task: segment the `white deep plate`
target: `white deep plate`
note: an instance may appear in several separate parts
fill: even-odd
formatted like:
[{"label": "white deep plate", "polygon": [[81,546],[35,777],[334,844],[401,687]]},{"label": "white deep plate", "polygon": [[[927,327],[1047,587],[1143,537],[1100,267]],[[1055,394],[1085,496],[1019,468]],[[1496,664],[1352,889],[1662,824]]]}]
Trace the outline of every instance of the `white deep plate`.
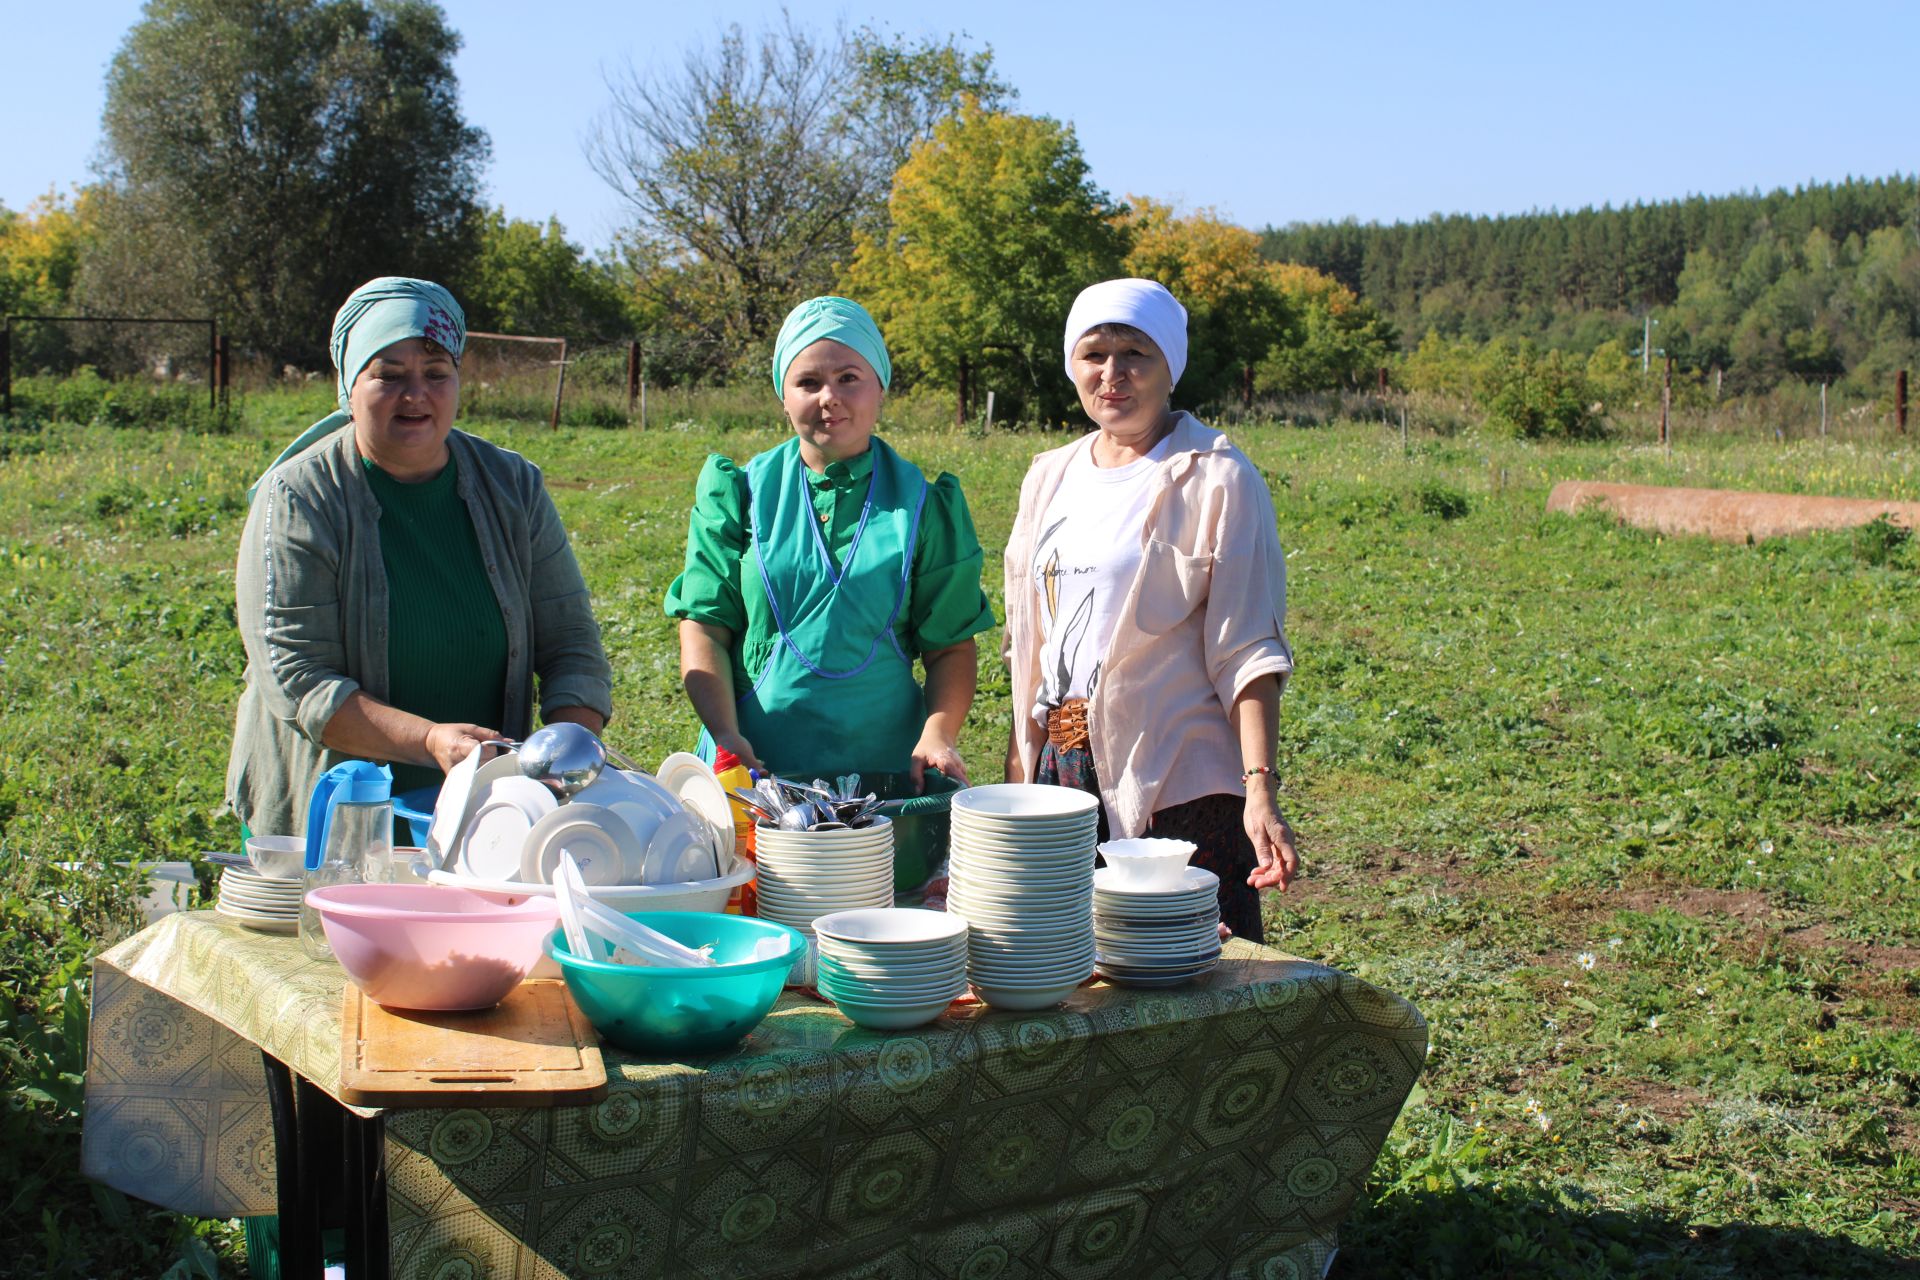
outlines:
[{"label": "white deep plate", "polygon": [[980,999],[992,1007],[1015,1011],[1036,1011],[1052,1007],[1065,999],[1079,987],[1080,981],[1036,989],[1027,990],[999,985],[983,985],[977,982],[973,984],[973,990]]},{"label": "white deep plate", "polygon": [[652,834],[640,858],[629,862],[630,879],[645,884],[672,883],[711,876],[732,854],[720,855],[718,834],[698,815],[682,810],[663,820]]},{"label": "white deep plate", "polygon": [[676,752],[663,759],[656,775],[661,785],[676,795],[682,805],[712,826],[722,857],[731,857],[734,852],[733,808],[724,787],[706,763],[690,753]]},{"label": "white deep plate", "polygon": [[922,944],[949,945],[964,941],[966,926],[947,913],[913,908],[886,908],[877,910],[845,913],[823,923],[817,931],[837,942],[885,946]]},{"label": "white deep plate", "polygon": [[[557,797],[542,784],[514,773],[477,788],[481,796],[474,815],[461,832],[454,865],[467,875],[483,879],[508,880],[521,876],[527,836],[540,820],[558,808]],[[481,768],[481,773],[503,762],[496,760]]]},{"label": "white deep plate", "polygon": [[1151,890],[1142,890],[1128,883],[1123,873],[1112,867],[1102,867],[1095,872],[1094,884],[1097,891],[1114,897],[1145,902],[1188,894],[1195,894],[1204,889],[1218,890],[1219,878],[1212,872],[1200,867],[1189,866],[1184,869],[1182,879],[1175,886]]},{"label": "white deep plate", "polygon": [[553,885],[562,851],[572,854],[585,884],[605,886],[632,882],[627,865],[638,857],[637,841],[625,823],[609,808],[575,801],[547,813],[531,828],[524,842],[520,873],[521,880]]},{"label": "white deep plate", "polygon": [[977,814],[987,817],[1051,818],[1075,818],[1093,820],[1097,814],[1099,802],[1097,797],[1077,789],[1039,784],[1005,783],[970,787],[953,793],[950,805],[955,813]]},{"label": "white deep plate", "polygon": [[252,914],[233,911],[216,906],[215,913],[253,930],[266,933],[290,935],[298,932],[298,917],[260,917]]}]

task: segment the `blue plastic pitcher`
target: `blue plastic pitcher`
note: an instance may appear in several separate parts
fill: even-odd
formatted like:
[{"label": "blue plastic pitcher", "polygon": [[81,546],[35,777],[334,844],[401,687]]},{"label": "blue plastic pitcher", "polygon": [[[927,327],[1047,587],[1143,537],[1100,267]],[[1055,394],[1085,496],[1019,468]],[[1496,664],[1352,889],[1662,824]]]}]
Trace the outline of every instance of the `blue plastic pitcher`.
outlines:
[{"label": "blue plastic pitcher", "polygon": [[[348,883],[384,882],[392,878],[392,773],[389,767],[364,761],[348,761],[331,769],[321,777],[311,797],[306,828],[305,885],[307,890]],[[298,932],[303,949],[315,959],[328,959],[332,955],[318,911],[303,902]]]}]

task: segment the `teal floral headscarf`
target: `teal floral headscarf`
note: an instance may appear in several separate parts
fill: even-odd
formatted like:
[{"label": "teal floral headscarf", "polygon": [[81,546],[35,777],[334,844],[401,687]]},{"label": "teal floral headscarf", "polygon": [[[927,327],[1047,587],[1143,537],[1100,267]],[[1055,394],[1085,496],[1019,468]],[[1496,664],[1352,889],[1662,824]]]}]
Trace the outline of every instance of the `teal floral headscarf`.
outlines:
[{"label": "teal floral headscarf", "polygon": [[457,364],[464,350],[467,323],[462,308],[445,287],[430,281],[401,277],[382,277],[369,281],[353,292],[335,315],[329,349],[335,367],[338,409],[306,429],[287,446],[248,491],[249,500],[270,471],[349,422],[350,389],[359,374],[380,351],[397,342],[416,337],[427,338],[449,351]]}]

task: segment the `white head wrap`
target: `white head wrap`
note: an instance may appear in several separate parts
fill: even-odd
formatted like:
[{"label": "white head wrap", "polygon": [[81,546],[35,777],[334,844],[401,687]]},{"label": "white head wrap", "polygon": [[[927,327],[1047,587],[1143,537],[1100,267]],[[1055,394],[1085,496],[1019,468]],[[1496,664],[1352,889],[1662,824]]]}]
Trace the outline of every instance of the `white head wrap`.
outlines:
[{"label": "white head wrap", "polygon": [[1187,311],[1162,284],[1145,279],[1128,278],[1105,281],[1085,288],[1074,301],[1067,318],[1064,343],[1065,365],[1070,380],[1073,376],[1072,354],[1079,339],[1098,325],[1116,323],[1135,327],[1153,340],[1167,360],[1174,385],[1178,383],[1187,362]]}]

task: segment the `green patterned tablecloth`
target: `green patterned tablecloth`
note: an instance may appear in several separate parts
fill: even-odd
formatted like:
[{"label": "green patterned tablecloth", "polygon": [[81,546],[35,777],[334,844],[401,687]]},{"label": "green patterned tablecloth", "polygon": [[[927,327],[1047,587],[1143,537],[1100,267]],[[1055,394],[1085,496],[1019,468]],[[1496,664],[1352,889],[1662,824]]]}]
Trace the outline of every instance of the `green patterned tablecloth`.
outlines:
[{"label": "green patterned tablecloth", "polygon": [[[1086,986],[1057,1009],[1029,1015],[966,1007],[911,1033],[873,1033],[854,1028],[832,1007],[791,992],[734,1053],[681,1063],[644,1061],[606,1050],[611,1093],[593,1107],[386,1111],[392,1273],[407,1280],[494,1280],[598,1276],[1082,1277],[1321,1276],[1336,1247],[1337,1233],[1425,1059],[1426,1023],[1409,1003],[1338,971],[1235,940],[1207,979],[1169,992]],[[342,970],[306,959],[292,938],[258,935],[204,912],[171,916],[97,958],[83,1148],[87,1174],[152,1202],[212,1217],[274,1211],[273,1147],[259,1047],[330,1092],[338,1085]]]}]

